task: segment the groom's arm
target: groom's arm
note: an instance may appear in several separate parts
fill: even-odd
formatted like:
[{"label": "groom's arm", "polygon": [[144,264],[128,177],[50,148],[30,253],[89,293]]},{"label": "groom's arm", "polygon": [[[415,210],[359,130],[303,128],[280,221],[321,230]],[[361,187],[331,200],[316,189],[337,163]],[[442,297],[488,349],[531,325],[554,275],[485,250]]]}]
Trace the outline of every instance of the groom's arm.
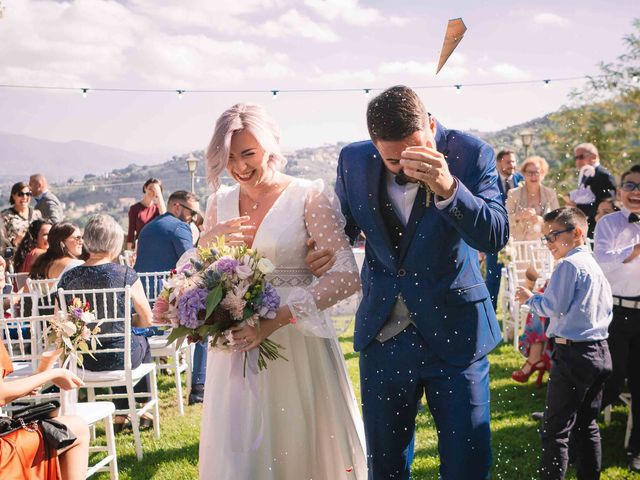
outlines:
[{"label": "groom's arm", "polygon": [[338,160],[336,184],[335,188],[336,194],[340,202],[342,212],[346,220],[345,233],[348,237],[352,246],[360,235],[361,230],[354,219],[350,209],[346,193],[347,191],[344,165],[345,161],[344,154],[345,149],[342,149]]},{"label": "groom's arm", "polygon": [[472,247],[483,252],[498,252],[503,248],[509,238],[509,229],[507,213],[502,201],[498,183],[498,177],[493,149],[485,144],[479,147],[476,162],[464,170],[464,178],[457,178],[457,188],[450,203],[440,210],[451,225],[458,231],[465,242]]}]

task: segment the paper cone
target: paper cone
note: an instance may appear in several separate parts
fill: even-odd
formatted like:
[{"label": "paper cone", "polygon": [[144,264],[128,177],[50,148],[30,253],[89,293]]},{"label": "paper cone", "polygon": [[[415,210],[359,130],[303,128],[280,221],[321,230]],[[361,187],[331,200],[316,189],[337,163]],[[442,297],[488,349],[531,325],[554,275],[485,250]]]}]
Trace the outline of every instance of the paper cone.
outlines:
[{"label": "paper cone", "polygon": [[467,29],[462,19],[460,18],[449,20],[441,52],[436,74],[438,74],[450,56],[456,48],[462,39]]}]

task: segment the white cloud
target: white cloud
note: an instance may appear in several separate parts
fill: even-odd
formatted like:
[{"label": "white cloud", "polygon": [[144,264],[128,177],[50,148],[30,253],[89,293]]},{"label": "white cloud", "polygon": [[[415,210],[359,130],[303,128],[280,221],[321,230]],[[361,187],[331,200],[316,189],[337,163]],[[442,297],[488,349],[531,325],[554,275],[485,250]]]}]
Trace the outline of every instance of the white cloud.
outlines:
[{"label": "white cloud", "polygon": [[340,20],[351,25],[358,26],[366,26],[384,20],[383,15],[376,9],[359,5],[359,0],[305,0],[305,5],[311,9],[317,14],[328,21]]},{"label": "white cloud", "polygon": [[161,29],[159,23],[118,3],[98,0],[79,0],[73,3],[25,1],[14,2],[2,21],[0,32],[0,78],[7,83],[71,86],[146,86],[177,88],[188,88],[194,86],[237,86],[239,81],[251,78],[275,79],[293,76],[288,56],[251,42],[236,40],[220,40],[194,30],[188,34]]},{"label": "white cloud", "polygon": [[553,13],[546,12],[538,14],[533,17],[533,21],[538,24],[545,25],[559,26],[563,26],[568,24],[571,22],[566,18]]},{"label": "white cloud", "polygon": [[491,68],[491,72],[507,80],[525,80],[530,78],[530,74],[527,72],[513,65],[505,63],[495,65]]},{"label": "white cloud", "polygon": [[276,20],[268,21],[257,29],[268,37],[279,38],[293,36],[307,38],[322,42],[334,42],[339,40],[339,36],[327,25],[318,23],[306,16],[302,15],[296,10],[292,9],[283,14]]},{"label": "white cloud", "polygon": [[[378,70],[381,74],[390,75],[404,74],[409,75],[427,77],[430,79],[434,78],[437,66],[437,62],[419,62],[412,59],[407,61],[400,61],[386,62],[379,65]],[[454,53],[449,59],[446,65],[438,75],[437,79],[452,80],[458,80],[464,77],[469,73],[468,69],[464,66],[466,59],[463,55]]]}]

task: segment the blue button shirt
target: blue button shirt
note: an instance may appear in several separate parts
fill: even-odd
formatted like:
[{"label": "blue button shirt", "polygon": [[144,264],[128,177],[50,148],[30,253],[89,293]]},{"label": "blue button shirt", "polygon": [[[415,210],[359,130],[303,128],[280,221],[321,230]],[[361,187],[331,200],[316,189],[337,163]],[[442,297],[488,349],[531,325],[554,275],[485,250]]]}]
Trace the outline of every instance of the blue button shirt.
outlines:
[{"label": "blue button shirt", "polygon": [[573,249],[558,263],[543,294],[536,294],[526,302],[534,313],[549,318],[549,326],[546,333],[548,337],[560,337],[575,341],[592,341],[606,339],[608,335],[608,327],[612,318],[612,295],[610,286],[603,272],[585,245]]}]

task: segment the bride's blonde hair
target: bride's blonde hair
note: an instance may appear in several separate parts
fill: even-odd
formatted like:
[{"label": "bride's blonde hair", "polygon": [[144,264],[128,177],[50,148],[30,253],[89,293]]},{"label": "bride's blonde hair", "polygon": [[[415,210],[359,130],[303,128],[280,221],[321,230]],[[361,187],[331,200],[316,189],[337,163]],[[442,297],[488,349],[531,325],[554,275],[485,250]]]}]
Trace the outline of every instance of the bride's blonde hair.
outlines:
[{"label": "bride's blonde hair", "polygon": [[206,150],[207,172],[207,179],[214,192],[220,187],[219,177],[226,168],[228,162],[231,138],[235,132],[243,130],[253,135],[262,148],[269,154],[269,167],[280,171],[286,164],[286,160],[281,151],[279,142],[280,138],[279,130],[275,122],[271,119],[262,106],[256,104],[238,103],[225,111],[217,120],[211,140]]}]

